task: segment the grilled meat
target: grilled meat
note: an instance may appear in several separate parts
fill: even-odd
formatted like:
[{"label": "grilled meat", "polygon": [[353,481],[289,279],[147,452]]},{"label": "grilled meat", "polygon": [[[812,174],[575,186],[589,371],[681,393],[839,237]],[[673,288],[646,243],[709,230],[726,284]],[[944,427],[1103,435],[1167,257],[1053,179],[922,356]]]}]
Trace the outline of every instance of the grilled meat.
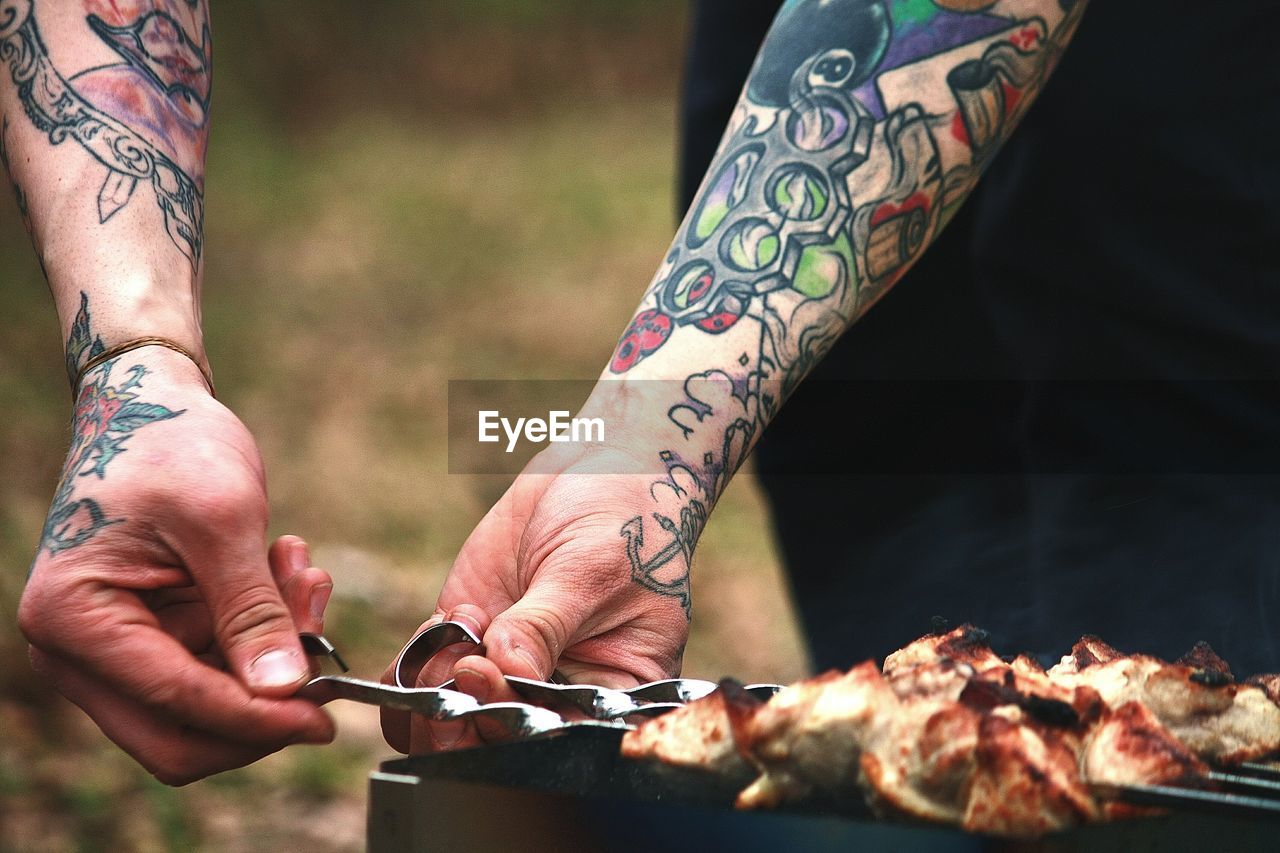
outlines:
[{"label": "grilled meat", "polygon": [[1259,685],[1234,683],[1224,663],[1221,668],[1203,669],[1181,664],[1171,664],[1150,656],[1134,655],[1079,666],[1078,656],[1071,656],[1048,671],[1049,678],[1064,686],[1091,686],[1111,708],[1131,701],[1143,704],[1168,730],[1201,759],[1215,764],[1233,764],[1260,758],[1280,751],[1280,708]]},{"label": "grilled meat", "polygon": [[1151,711],[1139,702],[1132,701],[1105,711],[1098,724],[1091,729],[1081,754],[1081,769],[1084,776],[1092,782],[1117,785],[1140,784],[1173,785],[1196,780],[1210,769],[1165,728]]},{"label": "grilled meat", "polygon": [[1280,705],[1280,675],[1276,674],[1262,674],[1249,677],[1246,683],[1253,686],[1257,686],[1264,691],[1268,698],[1278,705]]},{"label": "grilled meat", "polygon": [[676,710],[652,720],[625,735],[622,744],[622,755],[633,758],[655,758],[670,765],[706,771],[728,777],[749,776],[751,767],[738,749],[734,731],[735,720],[740,721],[754,712],[762,704],[734,682],[725,679],[717,690]]},{"label": "grilled meat", "polygon": [[760,777],[737,798],[742,808],[768,807],[803,798],[817,790],[828,794],[856,793],[860,754],[875,740],[884,736],[892,722],[892,714],[898,704],[895,694],[873,662],[867,661],[844,674],[833,671],[785,688],[757,711],[740,729],[739,746],[760,769]]},{"label": "grilled meat", "polygon": [[1244,761],[1280,751],[1280,708],[1271,697],[1280,694],[1280,676],[1265,677],[1256,684],[1236,683],[1227,664],[1202,643],[1174,665],[1143,655],[1125,655],[1095,637],[1083,637],[1060,663],[1047,671],[1028,655],[1004,660],[988,647],[985,632],[965,626],[919,639],[886,658],[883,670],[869,660],[842,674],[834,671],[788,686],[767,703],[755,703],[732,686],[671,714],[646,723],[625,737],[623,754],[724,773],[755,772],[757,777],[737,797],[740,808],[766,808],[814,797],[829,799],[862,795],[880,813],[957,824],[974,831],[1025,836],[1142,811],[1095,798],[1090,785],[1183,784],[1204,776],[1208,763]]},{"label": "grilled meat", "polygon": [[1033,836],[1100,818],[1100,808],[1090,793],[1079,768],[1078,757],[1080,738],[1078,734],[1026,723],[1025,715],[1020,710],[1006,713],[994,712],[985,715],[980,724],[977,751],[977,765],[961,825],[967,830],[1017,836]]}]

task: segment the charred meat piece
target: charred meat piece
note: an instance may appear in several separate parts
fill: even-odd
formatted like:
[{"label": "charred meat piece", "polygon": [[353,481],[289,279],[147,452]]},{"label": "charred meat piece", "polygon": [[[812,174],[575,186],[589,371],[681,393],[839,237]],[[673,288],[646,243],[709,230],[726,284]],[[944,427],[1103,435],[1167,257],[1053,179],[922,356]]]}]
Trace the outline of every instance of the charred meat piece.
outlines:
[{"label": "charred meat piece", "polygon": [[[1090,782],[1114,785],[1142,784],[1151,785],[1179,785],[1194,782],[1210,769],[1165,728],[1150,710],[1138,702],[1127,702],[1114,709],[1108,709],[1087,737],[1081,756],[1082,773]],[[1122,803],[1109,803],[1104,806],[1106,816],[1114,818],[1141,811]]]},{"label": "charred meat piece", "polygon": [[1228,664],[1212,648],[1207,642],[1200,641],[1188,652],[1176,661],[1175,664],[1187,666],[1208,673],[1215,673],[1225,677],[1227,681],[1233,681],[1234,677]]},{"label": "charred meat piece", "polygon": [[1258,759],[1280,751],[1280,709],[1260,687],[1204,677],[1205,670],[1165,662],[1154,657],[1135,655],[1119,657],[1072,672],[1061,664],[1048,671],[1056,683],[1066,686],[1089,686],[1096,690],[1109,707],[1115,708],[1128,702],[1140,702],[1181,742],[1203,760],[1217,764],[1231,764]]},{"label": "charred meat piece", "polygon": [[1049,673],[1077,673],[1091,666],[1110,662],[1124,655],[1094,635],[1085,635],[1075,643],[1069,655],[1063,657],[1060,662],[1051,669]]},{"label": "charred meat piece", "polygon": [[959,823],[963,816],[974,772],[981,713],[957,702],[918,700],[906,701],[888,731],[861,755],[860,768],[868,802],[880,813],[936,822]]},{"label": "charred meat piece", "polygon": [[1092,796],[1080,771],[1078,760],[1079,736],[1038,726],[1024,725],[1019,712],[1011,714],[990,713],[982,719],[978,736],[976,768],[961,825],[967,830],[1015,836],[1034,836],[1100,818],[1100,807]]},{"label": "charred meat piece", "polygon": [[815,791],[856,795],[860,756],[868,744],[881,737],[891,722],[899,701],[873,661],[867,661],[844,674],[833,671],[785,688],[743,723],[739,745],[761,771],[761,776],[738,797],[739,808],[769,807],[805,797]]},{"label": "charred meat piece", "polygon": [[968,665],[978,672],[993,668],[1004,668],[1009,666],[988,646],[988,632],[967,624],[946,633],[933,634],[920,638],[888,656],[884,662],[885,673],[898,669],[947,660]]},{"label": "charred meat piece", "polygon": [[1273,703],[1280,705],[1280,674],[1260,674],[1249,677],[1245,683],[1254,686],[1259,687]]},{"label": "charred meat piece", "polygon": [[735,725],[739,725],[762,705],[760,701],[744,691],[736,682],[724,680],[719,689],[672,712],[648,721],[637,729],[627,732],[622,741],[622,754],[628,758],[656,759],[670,765],[702,770],[728,777],[751,776],[751,766],[739,752],[734,733]]}]

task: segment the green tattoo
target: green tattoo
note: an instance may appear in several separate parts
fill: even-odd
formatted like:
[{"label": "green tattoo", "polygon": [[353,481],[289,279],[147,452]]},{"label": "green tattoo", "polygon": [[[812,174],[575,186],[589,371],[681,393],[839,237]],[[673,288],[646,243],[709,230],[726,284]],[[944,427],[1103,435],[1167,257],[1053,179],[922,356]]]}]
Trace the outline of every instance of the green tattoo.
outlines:
[{"label": "green tattoo", "polygon": [[[111,461],[126,451],[126,443],[135,431],[149,424],[178,417],[183,411],[175,411],[161,405],[142,401],[138,392],[148,371],[141,364],[130,367],[122,383],[113,383],[112,374],[120,359],[112,359],[89,373],[78,393],[73,416],[73,440],[42,534],[40,548],[55,555],[89,541],[103,528],[124,521],[121,517],[111,517],[96,499],[77,495],[77,487],[84,478],[104,479]],[[100,338],[91,332],[87,297],[82,293],[82,306],[67,343],[68,370],[76,369],[103,348]]]}]

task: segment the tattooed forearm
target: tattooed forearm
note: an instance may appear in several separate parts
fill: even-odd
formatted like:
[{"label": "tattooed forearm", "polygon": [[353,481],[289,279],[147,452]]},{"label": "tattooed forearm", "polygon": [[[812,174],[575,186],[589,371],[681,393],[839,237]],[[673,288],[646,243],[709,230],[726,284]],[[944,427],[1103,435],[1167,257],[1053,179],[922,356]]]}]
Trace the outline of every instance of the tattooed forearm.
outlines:
[{"label": "tattooed forearm", "polygon": [[84,0],[86,27],[119,56],[120,61],[66,73],[54,66],[36,23],[36,0],[0,0],[0,58],[8,67],[26,115],[54,146],[72,139],[99,163],[104,172],[96,203],[99,223],[106,223],[133,199],[138,183],[149,183],[169,238],[197,269],[203,245],[203,171],[210,90],[211,53],[206,0]]},{"label": "tattooed forearm", "polygon": [[[101,530],[124,519],[110,516],[95,497],[79,495],[77,487],[84,478],[103,479],[111,462],[126,450],[125,444],[135,431],[151,423],[175,418],[184,413],[141,400],[139,392],[148,370],[138,363],[128,368],[123,381],[113,382],[113,373],[120,359],[113,359],[88,373],[78,393],[74,409],[72,444],[42,534],[40,546],[52,556],[89,541]],[[67,366],[72,376],[90,358],[103,351],[101,340],[92,330],[87,298],[82,293],[82,305],[67,344]]]},{"label": "tattooed forearm", "polygon": [[[668,525],[673,504],[707,513],[780,405],[850,324],[896,283],[958,208],[1042,86],[1084,11],[1085,0],[788,0],[776,19],[707,177],[645,299],[614,352],[610,373],[664,378],[686,376],[682,395],[669,406],[668,421],[679,430],[661,455],[668,475],[653,488],[667,491]],[[627,550],[636,582],[653,589],[632,545],[640,537],[637,517]]]}]

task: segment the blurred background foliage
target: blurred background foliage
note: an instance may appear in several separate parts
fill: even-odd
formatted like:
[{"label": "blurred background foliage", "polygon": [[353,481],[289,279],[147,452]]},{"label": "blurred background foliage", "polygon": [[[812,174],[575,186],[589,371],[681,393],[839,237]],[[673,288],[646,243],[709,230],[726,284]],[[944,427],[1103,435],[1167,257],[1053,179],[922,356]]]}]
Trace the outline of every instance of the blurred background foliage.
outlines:
[{"label": "blurred background foliage", "polygon": [[[222,397],[257,435],[269,472],[274,535],[293,531],[312,541],[315,560],[337,579],[326,630],[359,675],[376,675],[429,611],[452,556],[508,478],[447,474],[445,395],[449,378],[590,378],[596,376],[674,233],[674,118],[687,10],[676,0],[487,0],[354,3],[324,0],[214,1],[215,102],[207,181],[205,330]],[[24,850],[361,849],[367,773],[389,754],[372,708],[334,704],[341,735],[331,747],[290,749],[250,767],[174,791],[155,783],[29,670],[24,643],[9,618],[0,639],[0,847]],[[13,615],[65,447],[69,409],[56,319],[11,198],[0,199],[0,606]],[[686,675],[786,681],[805,669],[758,493],[742,476],[727,494],[698,551],[694,632],[686,658]]]}]

